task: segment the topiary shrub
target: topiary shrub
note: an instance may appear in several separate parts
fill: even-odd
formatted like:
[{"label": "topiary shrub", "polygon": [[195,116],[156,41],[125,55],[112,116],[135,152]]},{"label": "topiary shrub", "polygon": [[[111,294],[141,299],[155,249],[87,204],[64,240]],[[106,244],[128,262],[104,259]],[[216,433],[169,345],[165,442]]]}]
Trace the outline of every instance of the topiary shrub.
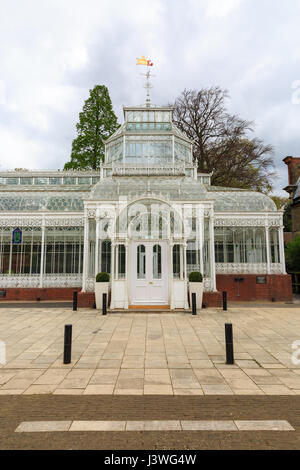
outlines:
[{"label": "topiary shrub", "polygon": [[201,273],[199,272],[191,272],[189,275],[189,281],[192,282],[201,282],[203,281],[203,277]]},{"label": "topiary shrub", "polygon": [[96,275],[96,282],[109,282],[110,276],[108,273],[104,272],[101,272]]}]

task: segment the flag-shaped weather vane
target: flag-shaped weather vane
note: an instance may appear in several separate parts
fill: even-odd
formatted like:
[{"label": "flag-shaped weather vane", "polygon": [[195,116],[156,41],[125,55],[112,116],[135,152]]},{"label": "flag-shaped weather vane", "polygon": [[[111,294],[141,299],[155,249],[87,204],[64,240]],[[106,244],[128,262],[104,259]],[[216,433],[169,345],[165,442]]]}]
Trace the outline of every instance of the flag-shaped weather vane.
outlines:
[{"label": "flag-shaped weather vane", "polygon": [[147,91],[146,104],[147,107],[150,107],[150,88],[152,88],[152,86],[150,82],[150,77],[154,77],[154,75],[151,75],[149,67],[151,67],[154,65],[153,64],[152,60],[148,60],[143,55],[141,58],[137,58],[137,62],[136,65],[140,65],[147,66],[147,72],[142,74],[142,75],[146,77],[146,82],[144,86],[144,89],[145,87]]}]

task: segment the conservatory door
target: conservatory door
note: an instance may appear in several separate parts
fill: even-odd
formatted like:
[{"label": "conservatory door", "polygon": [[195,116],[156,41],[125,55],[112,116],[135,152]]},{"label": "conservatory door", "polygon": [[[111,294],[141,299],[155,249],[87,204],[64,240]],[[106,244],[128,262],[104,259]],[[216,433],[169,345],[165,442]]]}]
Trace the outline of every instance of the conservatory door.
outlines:
[{"label": "conservatory door", "polygon": [[167,242],[160,241],[156,242],[140,241],[142,242],[133,242],[131,246],[131,263],[130,296],[131,298],[130,303],[133,305],[168,305],[168,246]]}]

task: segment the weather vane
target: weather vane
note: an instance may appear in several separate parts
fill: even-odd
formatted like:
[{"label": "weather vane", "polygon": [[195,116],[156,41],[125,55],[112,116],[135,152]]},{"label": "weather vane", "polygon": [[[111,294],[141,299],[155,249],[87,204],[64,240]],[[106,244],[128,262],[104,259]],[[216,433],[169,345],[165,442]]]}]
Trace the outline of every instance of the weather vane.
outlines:
[{"label": "weather vane", "polygon": [[149,67],[153,66],[153,62],[151,60],[147,60],[143,55],[140,59],[138,57],[137,60],[137,64],[135,65],[142,65],[147,66],[147,72],[142,74],[142,75],[146,77],[146,82],[144,86],[144,89],[145,87],[147,91],[146,104],[147,107],[150,107],[150,88],[153,88],[152,84],[150,82],[150,77],[154,77],[156,75],[151,75]]}]

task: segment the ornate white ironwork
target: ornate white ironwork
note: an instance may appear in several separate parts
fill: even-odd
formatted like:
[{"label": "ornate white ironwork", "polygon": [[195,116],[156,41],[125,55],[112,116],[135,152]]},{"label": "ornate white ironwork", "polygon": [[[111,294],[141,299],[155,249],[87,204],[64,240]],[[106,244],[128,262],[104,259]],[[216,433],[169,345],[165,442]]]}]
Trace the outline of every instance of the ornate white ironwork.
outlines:
[{"label": "ornate white ironwork", "polygon": [[86,281],[86,291],[89,292],[94,292],[95,290],[95,279],[93,278],[87,278]]},{"label": "ornate white ironwork", "polygon": [[270,266],[270,270],[272,274],[283,274],[284,272],[283,267],[282,269],[282,264],[280,263],[272,263]]},{"label": "ornate white ironwork", "polygon": [[234,214],[230,214],[230,216],[226,217],[222,217],[215,216],[214,221],[214,226],[238,226],[245,227],[250,226],[248,227],[261,226],[268,226],[280,226],[282,223],[282,216],[280,215],[276,217],[272,217],[268,218],[264,215],[252,217],[245,217],[247,216],[239,217],[234,217]]},{"label": "ornate white ironwork", "polygon": [[[0,273],[0,283],[1,287],[6,288],[31,288],[40,287],[40,274],[31,274],[1,275]],[[43,277],[43,287],[81,287],[82,283],[82,274],[45,274]]]},{"label": "ornate white ironwork", "polygon": [[122,176],[127,175],[180,175],[184,176],[185,172],[184,166],[150,166],[146,167],[138,166],[131,166],[128,165],[124,166],[113,166],[112,170],[114,175]]},{"label": "ornate white ironwork", "polygon": [[0,226],[9,227],[19,227],[17,226],[26,227],[40,227],[42,224],[42,218],[37,218],[23,217],[25,218],[19,217],[0,217]]},{"label": "ornate white ironwork", "polygon": [[[0,217],[0,226],[9,227],[41,227],[43,219],[40,217],[36,218],[26,217],[28,216],[20,217],[11,217],[5,216],[7,217]],[[65,215],[62,217],[52,217],[47,215],[44,220],[45,220],[45,226],[64,226],[64,227],[68,226],[72,227],[73,226],[84,226],[84,219],[82,216],[76,217],[72,217]]]},{"label": "ornate white ironwork", "polygon": [[[216,273],[219,274],[267,274],[267,263],[216,263]],[[271,273],[282,273],[282,267],[280,263],[272,263],[270,266]]]}]

